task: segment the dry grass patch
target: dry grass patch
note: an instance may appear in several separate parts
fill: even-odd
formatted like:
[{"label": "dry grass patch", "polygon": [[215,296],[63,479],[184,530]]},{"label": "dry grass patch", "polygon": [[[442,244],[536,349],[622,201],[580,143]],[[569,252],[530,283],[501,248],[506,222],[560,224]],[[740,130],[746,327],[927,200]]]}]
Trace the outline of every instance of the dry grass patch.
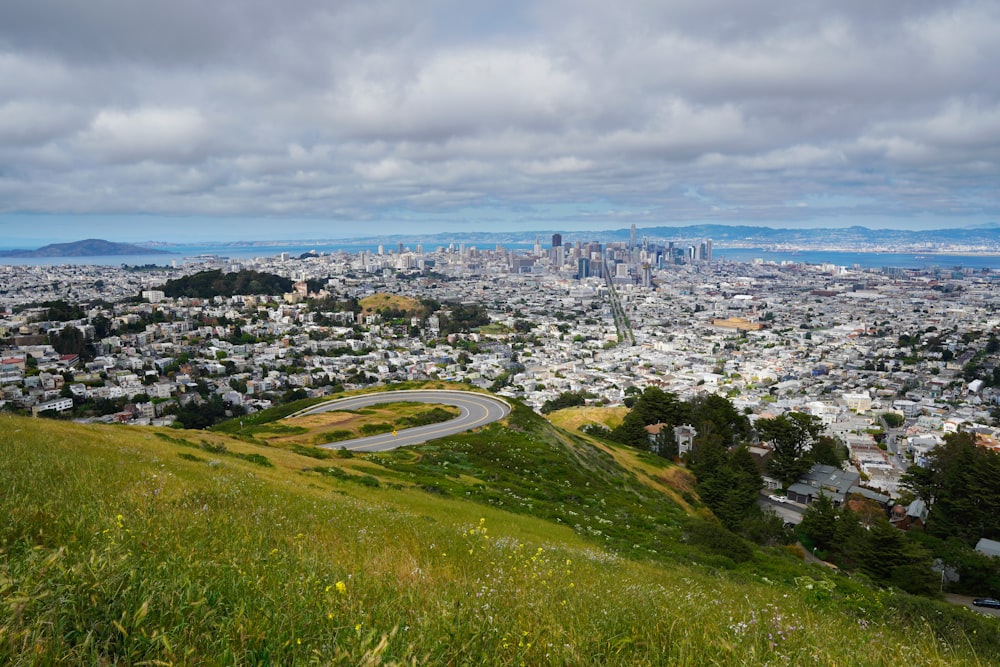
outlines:
[{"label": "dry grass patch", "polygon": [[410,312],[412,313],[420,310],[421,306],[418,300],[413,298],[404,296],[384,293],[378,293],[364,298],[359,301],[364,314],[371,314],[381,309],[391,309]]},{"label": "dry grass patch", "polygon": [[572,431],[578,431],[581,427],[591,424],[598,424],[611,429],[617,427],[628,413],[629,409],[623,406],[609,407],[591,407],[573,407],[555,411],[546,416],[550,422],[559,427]]},{"label": "dry grass patch", "polygon": [[397,402],[373,406],[357,411],[333,411],[290,418],[257,427],[254,431],[253,437],[273,446],[314,445],[323,435],[337,433],[343,440],[371,434],[365,432],[365,426],[380,425],[390,430],[394,427],[401,430],[415,425],[412,420],[419,420],[420,416],[436,409],[449,413],[453,419],[459,415],[458,409],[450,406],[422,403]]}]

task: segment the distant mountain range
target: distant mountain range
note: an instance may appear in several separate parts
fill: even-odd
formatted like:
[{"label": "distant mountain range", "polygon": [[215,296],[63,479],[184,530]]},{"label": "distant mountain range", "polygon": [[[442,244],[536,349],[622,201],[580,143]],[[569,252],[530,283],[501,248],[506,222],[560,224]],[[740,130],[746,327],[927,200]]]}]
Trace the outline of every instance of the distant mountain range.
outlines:
[{"label": "distant mountain range", "polygon": [[52,244],[33,250],[12,250],[0,251],[0,257],[21,257],[25,258],[40,257],[81,257],[135,255],[172,254],[167,251],[124,243],[118,243],[100,239],[88,239],[75,242]]},{"label": "distant mountain range", "polygon": [[[713,224],[682,226],[664,226],[637,228],[635,232],[637,241],[645,239],[656,242],[674,241],[681,244],[710,239],[719,247],[792,248],[806,250],[841,250],[890,252],[959,251],[1000,253],[1000,223],[990,223],[959,228],[925,230],[873,229],[864,227],[799,229]],[[199,242],[199,246],[220,248],[279,247],[289,245],[299,246],[340,244],[363,245],[402,243],[421,243],[432,246],[464,243],[481,245],[508,244],[530,244],[537,238],[545,248],[550,245],[552,234],[560,233],[564,241],[592,240],[602,242],[628,241],[632,230],[625,229],[586,231],[563,229],[490,232],[478,231],[458,231],[429,234],[398,234],[367,237],[287,240]],[[98,239],[89,239],[71,243],[51,244],[35,250],[0,250],[0,257],[75,257],[171,254],[170,249],[185,247],[185,242],[150,241],[139,245],[112,242]]]},{"label": "distant mountain range", "polygon": [[[981,251],[1000,252],[1000,223],[988,223],[960,228],[925,230],[874,229],[863,227],[798,229],[712,224],[684,226],[665,226],[636,228],[637,240],[647,239],[658,242],[671,241],[683,243],[711,239],[721,247],[764,247],[783,246],[806,250],[842,249],[846,250],[913,251],[950,248],[955,249],[969,249],[973,247]],[[560,233],[564,241],[590,240],[603,242],[628,241],[632,230],[625,229],[586,231],[562,229],[489,232],[477,231],[457,231],[429,234],[401,234],[348,238],[222,242],[204,245],[224,247],[268,247],[289,244],[300,246],[344,243],[353,245],[405,243],[420,243],[434,245],[457,243],[486,245],[499,244],[531,244],[537,237],[544,246],[549,246],[553,233]],[[159,247],[171,247],[170,243],[150,243]]]},{"label": "distant mountain range", "polygon": [[[763,247],[782,245],[806,249],[829,249],[833,248],[862,250],[878,246],[884,251],[888,248],[896,249],[913,248],[928,245],[937,247],[984,246],[1000,249],[1000,225],[989,223],[972,227],[925,230],[871,229],[863,227],[798,229],[710,224],[678,227],[659,226],[635,229],[637,240],[688,242],[709,239],[722,246]],[[630,240],[631,229],[617,229],[600,231],[545,230],[517,232],[459,232],[420,237],[423,242],[455,243],[524,243],[539,238],[544,246],[550,244],[552,233],[561,233],[564,241],[589,239],[608,242]],[[374,243],[409,241],[415,237],[396,236],[370,239]],[[363,239],[352,239],[352,243],[362,243]]]}]

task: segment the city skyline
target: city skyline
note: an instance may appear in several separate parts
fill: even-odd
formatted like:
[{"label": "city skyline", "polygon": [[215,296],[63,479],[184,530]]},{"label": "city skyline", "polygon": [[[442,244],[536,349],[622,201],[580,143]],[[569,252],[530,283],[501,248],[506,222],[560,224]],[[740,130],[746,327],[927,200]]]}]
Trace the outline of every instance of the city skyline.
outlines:
[{"label": "city skyline", "polygon": [[915,229],[964,227],[1000,221],[1000,85],[991,73],[1000,56],[1000,10],[994,2],[922,2],[888,7],[857,3],[652,3],[487,2],[329,3],[304,0],[277,9],[265,3],[106,3],[86,5],[46,0],[0,8],[0,232],[10,246],[33,246],[99,236],[122,241],[212,241],[317,238],[480,231],[591,230],[712,224],[805,228],[865,227]]}]

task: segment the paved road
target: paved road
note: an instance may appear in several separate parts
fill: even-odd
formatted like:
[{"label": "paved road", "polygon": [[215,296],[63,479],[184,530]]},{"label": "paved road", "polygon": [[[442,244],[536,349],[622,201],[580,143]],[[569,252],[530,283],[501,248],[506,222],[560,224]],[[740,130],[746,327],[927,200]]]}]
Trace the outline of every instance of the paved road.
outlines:
[{"label": "paved road", "polygon": [[[945,594],[947,601],[953,604],[965,606],[972,610],[981,614],[1000,617],[1000,609],[981,607],[977,607],[972,604],[973,596],[969,596],[953,594]],[[977,597],[988,597],[986,594]]]},{"label": "paved road", "polygon": [[787,523],[797,524],[801,522],[803,509],[799,505],[792,503],[781,503],[769,500],[767,493],[762,492],[758,499],[758,503],[762,508],[771,507],[775,512],[779,516]]},{"label": "paved road", "polygon": [[318,447],[366,452],[385,451],[404,446],[421,444],[429,440],[449,436],[479,427],[506,417],[512,411],[508,403],[492,396],[472,392],[445,390],[403,390],[368,394],[330,401],[296,413],[293,417],[340,410],[355,410],[378,404],[397,402],[416,402],[457,406],[460,410],[460,415],[454,419],[444,422],[402,430],[394,434],[390,432],[373,436],[324,444]]}]

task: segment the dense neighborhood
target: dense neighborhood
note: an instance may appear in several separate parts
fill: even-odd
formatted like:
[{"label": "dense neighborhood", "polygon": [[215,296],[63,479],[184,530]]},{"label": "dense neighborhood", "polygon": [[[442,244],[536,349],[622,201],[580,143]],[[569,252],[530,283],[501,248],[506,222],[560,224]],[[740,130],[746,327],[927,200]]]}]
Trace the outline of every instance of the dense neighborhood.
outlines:
[{"label": "dense neighborhood", "polygon": [[[206,426],[226,416],[256,411],[280,402],[374,384],[437,379],[466,383],[519,399],[538,410],[570,395],[582,404],[621,405],[649,386],[686,400],[707,394],[724,397],[752,422],[791,413],[809,414],[849,452],[850,471],[834,484],[805,480],[787,488],[788,499],[805,504],[814,498],[808,489],[830,487],[842,498],[844,480],[862,481],[869,495],[898,498],[900,477],[911,463],[922,463],[950,432],[972,433],[979,446],[996,449],[1000,376],[996,276],[990,272],[940,268],[901,270],[767,262],[733,263],[713,259],[711,241],[690,244],[563,242],[557,234],[548,248],[538,242],[527,252],[456,245],[428,250],[399,247],[377,252],[283,255],[248,260],[202,257],[173,267],[3,266],[0,306],[0,406],[14,410],[136,424]],[[693,425],[669,425],[688,449],[697,432]],[[767,459],[769,442],[755,443],[755,455]],[[771,489],[782,481],[764,477]],[[225,276],[238,277],[226,290]]]},{"label": "dense neighborhood", "polygon": [[[941,269],[903,270],[769,262],[733,263],[712,258],[712,243],[564,243],[557,234],[548,248],[537,241],[529,251],[454,245],[428,251],[399,247],[375,252],[288,255],[239,260],[205,256],[170,266],[3,266],[0,299],[0,408],[44,417],[198,429],[290,402],[376,385],[439,380],[466,384],[519,400],[542,414],[577,404],[629,408],[620,426],[586,425],[587,432],[686,463],[697,479],[696,491],[727,531],[763,545],[800,539],[813,554],[909,592],[931,594],[947,581],[969,592],[1000,590],[998,496],[990,480],[1000,474],[1000,347],[996,276],[988,270]],[[903,539],[914,526],[924,538]]]}]

